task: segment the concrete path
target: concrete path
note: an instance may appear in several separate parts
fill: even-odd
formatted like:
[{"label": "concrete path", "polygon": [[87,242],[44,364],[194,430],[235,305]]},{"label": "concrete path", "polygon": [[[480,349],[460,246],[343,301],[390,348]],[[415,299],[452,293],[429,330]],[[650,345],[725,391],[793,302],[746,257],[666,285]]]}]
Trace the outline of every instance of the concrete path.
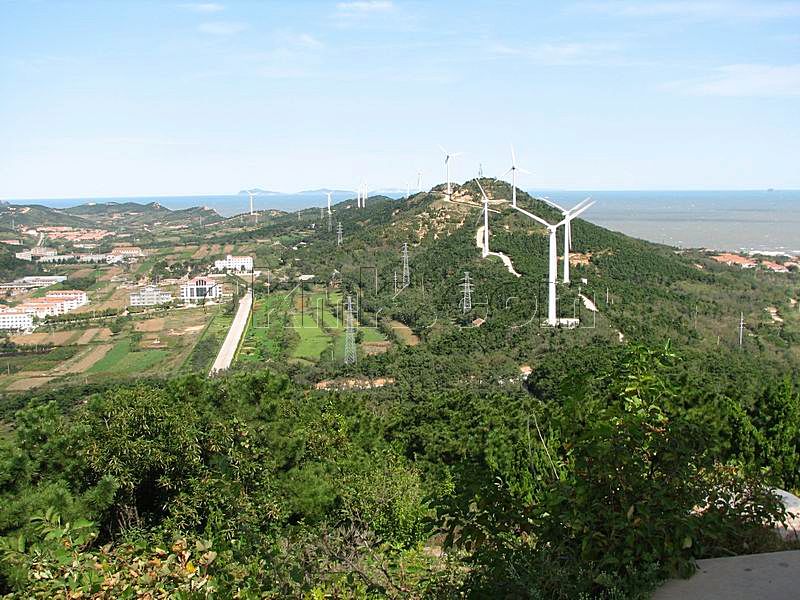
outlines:
[{"label": "concrete path", "polygon": [[800,550],[722,558],[698,560],[698,570],[692,578],[685,580],[670,580],[653,595],[653,600],[785,600],[800,598]]},{"label": "concrete path", "polygon": [[252,299],[252,293],[248,293],[240,299],[238,309],[230,328],[211,369],[210,374],[212,375],[220,371],[228,369],[233,359],[240,340],[245,330],[251,309]]},{"label": "concrete path", "polygon": [[[504,253],[488,251],[488,256],[496,256],[500,258],[509,272],[519,278],[522,275],[516,271],[510,258]],[[483,233],[484,227],[480,226],[476,233],[476,245],[479,249],[483,250]]]}]

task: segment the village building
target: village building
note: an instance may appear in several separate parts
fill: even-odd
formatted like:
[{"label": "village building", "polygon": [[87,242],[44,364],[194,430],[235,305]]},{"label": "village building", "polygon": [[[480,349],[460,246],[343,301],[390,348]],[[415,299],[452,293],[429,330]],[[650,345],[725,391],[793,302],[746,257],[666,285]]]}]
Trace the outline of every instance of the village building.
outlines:
[{"label": "village building", "polygon": [[184,303],[195,303],[209,299],[217,299],[221,297],[222,291],[221,284],[210,278],[200,276],[191,279],[180,287],[181,298]]},{"label": "village building", "polygon": [[157,285],[148,285],[130,294],[130,306],[152,306],[169,303],[173,300],[172,294],[162,290]]},{"label": "village building", "polygon": [[754,268],[757,266],[757,262],[753,259],[736,254],[730,253],[724,253],[711,257],[718,262],[730,266],[736,265],[743,269],[750,268]]},{"label": "village building", "polygon": [[33,317],[31,314],[15,309],[5,309],[0,311],[0,330],[9,330],[18,331],[29,330],[33,328]]},{"label": "village building", "polygon": [[144,256],[144,254],[141,248],[134,246],[119,246],[112,249],[111,253],[113,256],[117,256],[126,259],[138,258]]},{"label": "village building", "polygon": [[252,272],[253,268],[253,258],[249,256],[237,256],[227,255],[225,259],[215,261],[214,265],[215,271],[239,271]]}]

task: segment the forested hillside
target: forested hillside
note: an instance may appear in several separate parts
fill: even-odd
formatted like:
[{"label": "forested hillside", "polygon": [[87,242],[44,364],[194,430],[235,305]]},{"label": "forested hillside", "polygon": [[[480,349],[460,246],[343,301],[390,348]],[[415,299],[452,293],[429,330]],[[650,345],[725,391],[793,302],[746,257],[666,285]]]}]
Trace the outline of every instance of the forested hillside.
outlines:
[{"label": "forested hillside", "polygon": [[[558,285],[559,316],[581,318],[577,329],[543,327],[548,241],[545,228],[508,209],[509,186],[486,178],[480,182],[490,197],[490,250],[507,255],[518,277],[496,255],[483,258],[475,240],[482,218],[476,183],[457,186],[450,202],[438,188],[401,201],[375,196],[359,211],[351,200],[335,205],[331,221],[316,209],[290,213],[270,212],[191,227],[207,243],[252,248],[257,268],[254,315],[236,362],[227,375],[120,381],[3,397],[0,415],[6,427],[0,441],[0,590],[9,597],[470,598],[645,598],[664,577],[690,575],[698,558],[790,548],[771,529],[787,517],[772,488],[800,489],[800,391],[796,348],[800,317],[786,309],[795,298],[797,275],[740,271],[717,265],[703,251],[683,251],[626,237],[579,219],[573,223],[573,252],[583,260],[572,268],[572,285]],[[341,306],[349,294],[357,309],[358,361],[346,366],[342,360]],[[557,211],[521,192],[519,204],[554,223]],[[395,286],[403,243],[409,244],[410,286]],[[475,285],[472,310],[463,310],[460,283],[468,270]],[[748,325],[740,347],[736,328],[742,312]],[[783,320],[776,322],[764,307],[779,307]]]}]

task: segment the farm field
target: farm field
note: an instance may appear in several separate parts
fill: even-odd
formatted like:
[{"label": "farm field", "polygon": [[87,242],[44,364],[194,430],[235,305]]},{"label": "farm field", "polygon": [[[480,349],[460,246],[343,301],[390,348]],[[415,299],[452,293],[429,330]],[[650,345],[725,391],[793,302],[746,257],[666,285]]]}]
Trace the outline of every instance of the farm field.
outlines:
[{"label": "farm field", "polygon": [[131,377],[166,376],[179,371],[186,365],[201,339],[205,341],[205,352],[213,357],[219,347],[231,320],[224,314],[225,306],[215,306],[173,309],[157,316],[141,315],[106,319],[101,323],[94,321],[84,329],[75,328],[51,332],[45,331],[10,337],[12,342],[29,350],[0,357],[0,391],[24,391],[43,386],[52,386],[79,382],[88,383],[122,379]]},{"label": "farm field", "polygon": [[[301,292],[298,288],[287,294],[278,293],[257,299],[254,310],[254,321],[248,329],[237,360],[245,362],[259,362],[277,358],[283,353],[286,358],[304,363],[312,363],[328,357],[334,360],[342,360],[344,353],[345,328],[341,292],[327,291],[316,285],[311,291]],[[358,345],[362,354],[374,354],[385,352],[392,345],[374,325],[374,315],[369,315],[366,320],[371,320],[372,326],[363,326],[356,321]]]}]

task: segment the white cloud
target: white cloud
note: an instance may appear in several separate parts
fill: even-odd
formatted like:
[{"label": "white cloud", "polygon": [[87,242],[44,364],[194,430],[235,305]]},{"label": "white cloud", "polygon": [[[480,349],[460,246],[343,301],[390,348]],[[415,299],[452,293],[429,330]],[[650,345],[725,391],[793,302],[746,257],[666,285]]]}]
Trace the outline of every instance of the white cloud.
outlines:
[{"label": "white cloud", "polygon": [[593,42],[559,42],[557,43],[546,43],[524,46],[512,46],[502,43],[494,43],[488,47],[489,53],[498,56],[519,57],[541,65],[583,65],[619,63],[620,58],[615,58],[615,53],[621,48],[615,43]]},{"label": "white cloud", "polygon": [[223,11],[226,8],[222,4],[210,2],[197,2],[193,3],[184,3],[179,5],[180,8],[200,13],[214,13]]},{"label": "white cloud", "polygon": [[390,11],[393,7],[393,2],[390,0],[353,0],[351,1],[339,2],[336,6],[337,10],[342,13],[357,14],[381,12]]},{"label": "white cloud", "polygon": [[630,17],[672,17],[698,19],[777,19],[795,17],[800,17],[800,2],[784,1],[750,0],[728,1],[707,1],[671,0],[659,1],[621,0],[616,1],[582,2],[572,6],[576,10]]},{"label": "white cloud", "polygon": [[750,64],[735,64],[721,67],[709,77],[672,82],[665,85],[665,89],[680,93],[692,95],[734,97],[791,97],[800,96],[800,64],[782,66]]},{"label": "white cloud", "polygon": [[310,34],[303,33],[295,36],[293,40],[294,44],[300,47],[308,49],[315,49],[320,48],[324,45],[322,43]]},{"label": "white cloud", "polygon": [[240,22],[217,21],[204,23],[198,26],[198,31],[213,35],[224,36],[237,34],[247,29],[247,25]]}]

